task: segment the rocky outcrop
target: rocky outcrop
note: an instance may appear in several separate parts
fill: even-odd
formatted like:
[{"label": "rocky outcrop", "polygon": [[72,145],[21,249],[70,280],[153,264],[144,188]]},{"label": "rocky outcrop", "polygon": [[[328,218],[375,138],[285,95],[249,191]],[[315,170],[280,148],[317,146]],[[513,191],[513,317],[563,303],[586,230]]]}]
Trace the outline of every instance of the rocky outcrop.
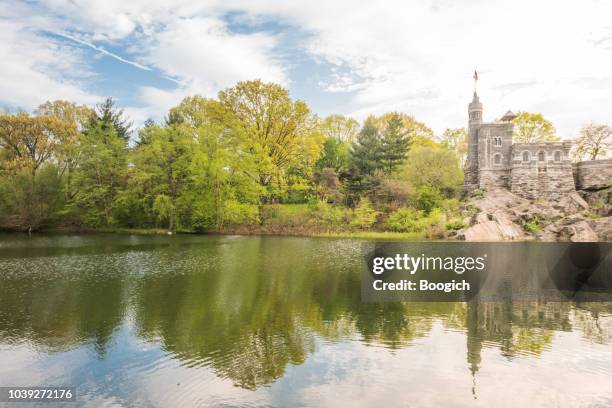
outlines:
[{"label": "rocky outcrop", "polygon": [[576,242],[599,241],[612,241],[612,216],[601,217],[595,213],[589,204],[589,197],[573,192],[561,196],[558,200],[550,201],[539,200],[531,201],[521,197],[503,188],[493,188],[479,197],[474,197],[468,200],[466,211],[470,211],[471,215],[468,219],[469,227],[457,233],[457,238],[469,241],[536,240],[549,241],[572,241]]}]

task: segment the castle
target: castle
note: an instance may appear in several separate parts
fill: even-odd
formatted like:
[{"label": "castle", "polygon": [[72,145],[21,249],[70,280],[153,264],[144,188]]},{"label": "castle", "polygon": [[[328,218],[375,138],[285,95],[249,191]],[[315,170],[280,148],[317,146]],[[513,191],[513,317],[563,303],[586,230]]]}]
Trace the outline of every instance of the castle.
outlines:
[{"label": "castle", "polygon": [[530,199],[546,198],[554,200],[577,190],[592,190],[604,188],[612,181],[612,159],[596,160],[577,163],[572,163],[568,155],[573,143],[569,141],[538,143],[513,143],[514,119],[516,115],[509,111],[497,121],[490,123],[483,123],[483,106],[475,90],[472,101],[468,107],[469,120],[468,127],[468,142],[467,161],[465,169],[465,187],[467,191],[497,187],[506,188],[520,196]]}]

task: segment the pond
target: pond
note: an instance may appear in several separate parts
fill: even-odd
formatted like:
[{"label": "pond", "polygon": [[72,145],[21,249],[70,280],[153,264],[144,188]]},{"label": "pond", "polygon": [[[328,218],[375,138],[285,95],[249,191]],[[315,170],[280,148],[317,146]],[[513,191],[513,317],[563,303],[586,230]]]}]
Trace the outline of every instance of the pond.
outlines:
[{"label": "pond", "polygon": [[0,386],[75,386],[78,400],[65,406],[211,406],[215,407],[374,406],[422,407],[559,406],[612,406],[612,303],[533,302],[525,303],[367,303],[361,301],[360,268],[363,241],[352,239],[175,235],[170,237],[103,234],[79,235],[0,235]]}]

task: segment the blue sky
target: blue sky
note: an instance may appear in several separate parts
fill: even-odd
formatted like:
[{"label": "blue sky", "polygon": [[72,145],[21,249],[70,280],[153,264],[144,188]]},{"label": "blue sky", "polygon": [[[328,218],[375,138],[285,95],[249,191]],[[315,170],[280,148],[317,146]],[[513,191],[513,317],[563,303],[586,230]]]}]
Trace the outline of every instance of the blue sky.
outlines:
[{"label": "blue sky", "polygon": [[612,3],[604,0],[586,0],[581,2],[476,0],[456,1],[444,0],[359,2],[346,0],[295,2],[263,0],[186,1],[136,0],[61,0],[29,1],[2,0],[0,10],[0,106],[30,110],[47,99],[67,99],[88,105],[112,95],[138,124],[149,117],[160,119],[185,96],[198,94],[211,97],[238,81],[257,78],[284,84],[295,98],[304,99],[316,114],[323,116],[333,113],[347,114],[361,120],[368,115],[395,110],[413,115],[440,133],[447,127],[466,126],[466,105],[471,98],[473,69],[479,69],[478,89],[485,108],[485,119],[493,120],[509,109],[541,112],[554,123],[561,137],[574,137],[582,126],[590,121],[612,123]]}]

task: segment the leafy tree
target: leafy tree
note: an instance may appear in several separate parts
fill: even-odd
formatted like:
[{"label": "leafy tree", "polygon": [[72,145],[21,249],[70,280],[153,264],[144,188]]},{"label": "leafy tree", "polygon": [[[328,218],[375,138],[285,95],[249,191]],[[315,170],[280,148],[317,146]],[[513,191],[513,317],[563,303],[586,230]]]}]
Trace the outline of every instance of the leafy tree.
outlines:
[{"label": "leafy tree", "polygon": [[71,133],[70,124],[51,116],[31,116],[25,113],[14,115],[0,115],[0,146],[3,150],[5,158],[4,165],[5,169],[19,169],[28,168],[34,175],[40,167],[57,153],[57,148]]},{"label": "leafy tree", "polygon": [[134,151],[133,156],[134,167],[132,183],[144,202],[147,209],[155,214],[158,221],[167,223],[168,230],[172,231],[175,227],[177,218],[177,203],[181,196],[185,193],[189,186],[190,170],[194,147],[194,140],[188,132],[177,126],[170,126],[163,128],[156,126],[151,126],[146,129],[147,142],[139,144]]},{"label": "leafy tree", "polygon": [[80,141],[82,156],[75,174],[75,184],[77,191],[71,206],[78,214],[86,225],[97,227],[102,226],[111,226],[116,225],[115,211],[117,198],[126,185],[127,177],[127,140],[118,134],[113,126],[108,126],[103,121],[90,123],[85,131],[81,134]]},{"label": "leafy tree", "polygon": [[101,130],[106,132],[113,128],[117,135],[126,141],[130,139],[130,134],[133,123],[125,115],[123,109],[117,108],[115,101],[109,97],[101,103],[97,104],[94,111],[95,113],[90,122],[90,125],[93,125],[93,122],[100,122],[95,126],[101,126]]},{"label": "leafy tree", "polygon": [[337,172],[345,169],[348,167],[349,151],[349,144],[343,140],[334,138],[327,138],[324,143],[321,156],[315,164],[316,169],[321,170],[325,168],[330,168]]},{"label": "leafy tree", "polygon": [[558,141],[559,137],[555,135],[555,129],[551,122],[545,119],[541,113],[519,112],[513,121],[515,125],[514,130],[513,141],[516,143],[524,143],[547,142]]},{"label": "leafy tree", "polygon": [[190,192],[190,200],[193,210],[191,225],[197,230],[220,229],[228,225],[248,225],[259,221],[259,200],[263,187],[249,175],[254,172],[255,163],[243,159],[243,154],[237,146],[231,133],[226,132],[224,126],[211,122],[204,122],[196,128],[196,148],[190,170],[193,185]]},{"label": "leafy tree", "polygon": [[79,142],[80,140],[79,136],[81,132],[85,130],[86,126],[95,115],[94,110],[84,105],[78,105],[72,102],[60,100],[48,101],[40,105],[35,112],[39,115],[44,115],[54,117],[61,121],[65,124],[63,136],[56,149],[55,157],[57,161],[59,174],[64,180],[66,200],[71,200],[74,194],[72,182],[73,175],[78,163],[81,154]]},{"label": "leafy tree", "polygon": [[468,138],[468,131],[464,128],[449,128],[444,131],[442,138],[442,146],[443,146],[454,152],[459,160],[461,167],[463,168],[465,164],[467,156]]},{"label": "leafy tree", "polygon": [[612,150],[612,127],[604,124],[590,124],[583,127],[579,137],[576,141],[575,150],[575,157],[579,160],[594,160],[598,158],[603,158],[607,157],[609,151]]},{"label": "leafy tree", "polygon": [[240,82],[235,86],[219,93],[219,100],[224,109],[224,123],[236,135],[236,139],[240,144],[240,149],[249,155],[249,159],[254,165],[250,174],[266,192],[263,200],[283,192],[287,182],[287,171],[292,168],[304,171],[304,164],[313,165],[318,158],[323,144],[323,135],[319,132],[317,124],[308,107],[303,101],[293,101],[290,97],[288,91],[279,85],[257,81]]},{"label": "leafy tree", "polygon": [[454,153],[438,145],[436,146],[414,146],[409,153],[407,161],[400,174],[400,178],[410,182],[415,188],[419,188],[423,186],[434,187],[450,194],[460,188],[463,182],[463,173],[461,169],[457,158]]},{"label": "leafy tree", "polygon": [[434,135],[433,130],[423,123],[418,121],[411,116],[404,113],[394,112],[390,112],[379,116],[370,116],[365,120],[374,126],[376,126],[382,133],[386,129],[392,119],[399,117],[402,122],[402,127],[409,140],[412,140],[419,137],[429,139],[433,139]]},{"label": "leafy tree", "polygon": [[327,139],[333,139],[350,143],[354,140],[359,130],[359,124],[355,119],[339,115],[331,115],[322,120],[321,129]]}]

